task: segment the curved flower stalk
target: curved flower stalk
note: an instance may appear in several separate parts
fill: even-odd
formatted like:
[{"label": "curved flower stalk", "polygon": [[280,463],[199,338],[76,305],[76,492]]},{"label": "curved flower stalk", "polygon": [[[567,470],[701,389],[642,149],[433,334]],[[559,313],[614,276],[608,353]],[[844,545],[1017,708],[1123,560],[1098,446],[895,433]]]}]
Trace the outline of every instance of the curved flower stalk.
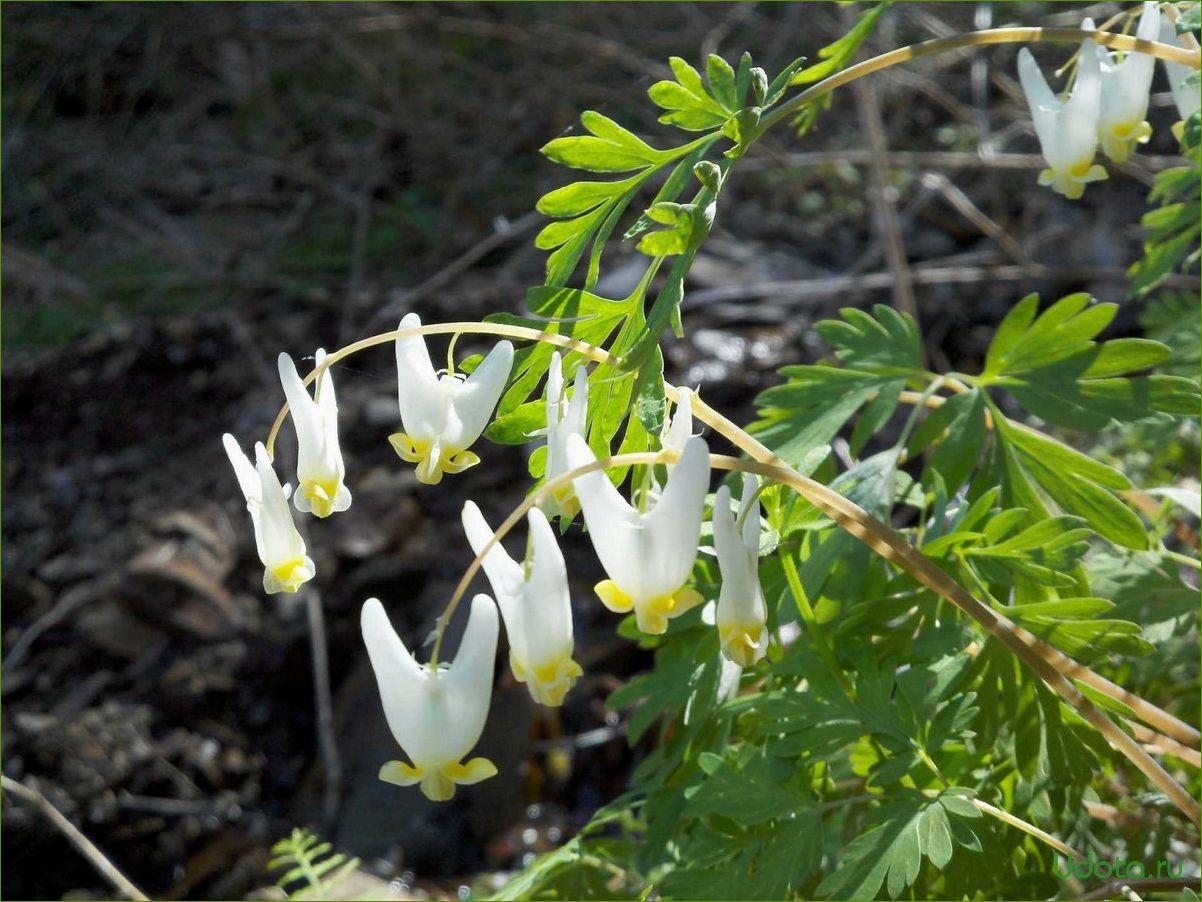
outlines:
[{"label": "curved flower stalk", "polygon": [[1093,163],[1096,148],[1101,89],[1100,55],[1094,51],[1092,38],[1082,43],[1076,82],[1070,98],[1064,102],[1060,101],[1051,90],[1030,51],[1025,47],[1017,54],[1020,80],[1030,108],[1034,126],[1048,167],[1039,174],[1039,183],[1071,199],[1081,198],[1087,183],[1108,178],[1103,167]]},{"label": "curved flower stalk", "polygon": [[[1198,70],[1165,59],[1164,66],[1174,101],[1181,119],[1187,120],[1202,107],[1202,95],[1195,86],[1186,85],[1186,80]],[[1168,16],[1163,16],[1160,21],[1159,32],[1159,42],[1175,46],[1185,46]]]},{"label": "curved flower stalk", "polygon": [[[630,506],[602,471],[578,476],[574,482],[594,548],[609,578],[595,585],[596,594],[607,608],[618,613],[634,611],[639,629],[648,634],[664,634],[668,620],[685,612],[703,600],[699,592],[685,585],[695,561],[700,534],[702,511],[710,473],[708,447],[702,438],[689,439],[678,462],[671,468],[667,484],[652,510],[643,513]],[[572,437],[568,446],[568,462],[572,470],[593,463],[596,459],[582,438]]]},{"label": "curved flower stalk", "polygon": [[[528,513],[531,550],[524,565],[513,560],[498,542],[484,557],[482,563],[500,608],[510,643],[510,665],[515,678],[526,685],[534,701],[547,706],[558,707],[583,671],[572,657],[574,649],[572,615],[565,562],[547,518],[537,507]],[[463,527],[473,549],[478,555],[494,535],[475,502],[467,501],[462,512]]]},{"label": "curved flower stalk", "polygon": [[483,756],[461,761],[480,739],[491,700],[495,654],[499,628],[496,607],[489,596],[481,594],[473,598],[469,621],[455,659],[449,667],[432,668],[417,663],[394,630],[379,600],[370,598],[361,609],[361,629],[379,689],[387,722],[398,744],[413,763],[392,760],[380,767],[379,779],[402,786],[420,785],[422,793],[435,802],[453,798],[456,785],[472,785],[497,774],[497,767]]},{"label": "curved flower stalk", "polygon": [[[315,393],[312,397],[305,387],[294,363],[288,354],[282,352],[278,358],[278,370],[296,431],[298,443],[297,479],[298,487],[292,498],[297,509],[324,518],[335,512],[346,510],[351,504],[351,493],[344,483],[345,468],[338,440],[337,406],[332,378],[327,368],[318,378]],[[326,356],[323,348],[316,351],[316,364],[320,365]]]},{"label": "curved flower stalk", "polygon": [[[418,481],[432,485],[440,482],[444,473],[458,473],[479,463],[479,457],[467,449],[478,439],[499,399],[511,370],[514,350],[510,341],[499,341],[471,375],[464,379],[450,373],[439,375],[434,370],[424,339],[420,336],[407,336],[396,339],[399,405],[404,431],[391,435],[388,440],[403,460],[416,464]],[[422,324],[416,313],[410,313],[401,320],[399,329],[416,328]]]},{"label": "curved flower stalk", "polygon": [[314,562],[307,556],[305,543],[296,527],[287,503],[289,488],[281,485],[263,444],[255,443],[256,462],[252,465],[231,434],[225,433],[223,443],[234,470],[251,516],[258,554],[264,566],[263,586],[266,594],[294,593],[315,574]]},{"label": "curved flower stalk", "polygon": [[[1097,135],[1105,155],[1116,162],[1126,161],[1138,144],[1147,143],[1152,133],[1151,125],[1146,121],[1155,57],[1139,52],[1126,53],[1120,61],[1114,52],[1095,44],[1101,75],[1101,91]],[[1144,2],[1136,36],[1139,40],[1156,41],[1160,32],[1160,16],[1157,2]],[[1085,30],[1094,30],[1093,22],[1087,18],[1082,25]]]},{"label": "curved flower stalk", "polygon": [[[587,417],[588,393],[587,369],[582,365],[576,368],[571,399],[565,396],[561,356],[557,350],[552,355],[547,377],[546,395],[547,451],[545,478],[551,480],[567,471],[567,441],[572,434],[583,436]],[[570,520],[579,512],[579,504],[571,484],[555,491],[543,500],[542,506],[548,516],[562,516]]]},{"label": "curved flower stalk", "polygon": [[740,531],[732,512],[729,488],[723,484],[715,495],[712,518],[716,551],[722,582],[715,616],[723,653],[729,660],[743,667],[751,666],[763,657],[767,648],[766,607],[758,574],[760,512],[757,479],[749,474],[744,477],[743,495],[738,514],[743,526]]}]

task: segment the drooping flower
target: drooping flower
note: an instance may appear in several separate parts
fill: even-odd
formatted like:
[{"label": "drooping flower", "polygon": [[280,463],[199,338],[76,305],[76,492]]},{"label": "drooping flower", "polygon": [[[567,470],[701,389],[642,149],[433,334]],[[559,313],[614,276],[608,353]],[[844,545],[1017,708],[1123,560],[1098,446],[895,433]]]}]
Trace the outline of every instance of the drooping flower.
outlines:
[{"label": "drooping flower", "polygon": [[[425,484],[438,484],[444,473],[458,473],[480,462],[479,457],[468,450],[484,430],[505,386],[513,362],[513,345],[508,341],[499,341],[467,379],[447,373],[439,375],[435,372],[423,336],[409,336],[396,339],[399,405],[404,431],[390,435],[389,441],[402,459],[417,464],[417,478]],[[411,329],[422,325],[417,315],[411,312],[401,320],[399,329]]]},{"label": "drooping flower", "polygon": [[680,388],[678,401],[672,415],[665,424],[661,436],[661,448],[683,452],[684,446],[693,436],[692,399],[693,393],[689,388]]},{"label": "drooping flower", "polygon": [[456,785],[472,785],[497,774],[497,767],[484,756],[461,761],[479,741],[490,705],[498,630],[497,608],[489,596],[481,594],[474,597],[467,626],[452,665],[433,668],[417,663],[393,628],[379,600],[370,599],[362,606],[361,631],[376,678],[389,728],[412,764],[393,760],[380,767],[379,779],[402,786],[420,785],[422,793],[435,802],[453,798]]},{"label": "drooping flower", "polygon": [[[570,399],[565,397],[561,357],[557,350],[552,355],[547,377],[546,395],[547,447],[545,478],[550,480],[567,472],[566,449],[568,437],[574,434],[583,435],[587,417],[588,391],[587,371],[583,365],[576,368],[573,392]],[[542,502],[542,507],[549,516],[561,515],[571,520],[580,509],[572,486],[568,485],[552,491]]]},{"label": "drooping flower", "polygon": [[[1196,75],[1198,71],[1181,64],[1165,60],[1164,66],[1174,101],[1181,119],[1187,120],[1202,107],[1202,95],[1196,85],[1186,84],[1191,75]],[[1161,18],[1159,41],[1174,46],[1185,46],[1181,36],[1177,34],[1173,21],[1166,15]]]},{"label": "drooping flower", "polygon": [[740,530],[731,509],[730,492],[724,484],[715,495],[712,518],[715,544],[722,581],[716,613],[716,620],[723,653],[727,658],[743,667],[751,666],[763,657],[767,648],[766,607],[758,574],[759,528],[759,507],[757,481],[754,476],[746,475],[739,515],[743,525]]},{"label": "drooping flower", "polygon": [[[1104,153],[1112,160],[1123,163],[1140,143],[1147,143],[1152,133],[1151,125],[1145,121],[1155,60],[1151,55],[1138,52],[1127,53],[1121,60],[1108,48],[1095,44],[1101,72],[1101,91],[1097,133]],[[1145,2],[1136,35],[1141,40],[1156,41],[1160,29],[1160,16],[1157,2]],[[1088,31],[1094,28],[1093,21],[1086,19],[1082,27]]]},{"label": "drooping flower", "polygon": [[[595,585],[596,593],[606,607],[619,614],[634,610],[639,629],[651,635],[666,632],[668,619],[684,613],[703,599],[696,590],[685,585],[696,558],[703,506],[710,473],[708,450],[703,438],[689,439],[679,460],[671,469],[666,486],[651,510],[643,513],[630,505],[601,471],[578,476],[574,482],[594,548],[609,578]],[[568,463],[573,470],[597,460],[582,438],[574,437],[568,443]]]},{"label": "drooping flower", "polygon": [[[526,684],[533,699],[543,705],[558,706],[583,671],[572,657],[574,649],[572,615],[565,562],[547,517],[536,507],[527,514],[532,549],[524,565],[515,562],[498,542],[483,559],[483,566],[499,605],[510,643],[510,665],[516,679]],[[478,555],[494,534],[476,504],[468,500],[462,511],[463,527],[473,549]]]},{"label": "drooping flower", "polygon": [[[282,352],[278,359],[279,372],[298,440],[297,489],[292,499],[297,509],[324,518],[335,512],[346,510],[351,505],[351,493],[344,484],[345,468],[338,440],[337,406],[332,378],[328,369],[318,376],[315,395],[311,396],[306,389],[290,356]],[[323,348],[316,351],[316,362],[319,366],[326,357]]]},{"label": "drooping flower", "polygon": [[288,488],[280,483],[263,443],[255,444],[256,463],[252,465],[231,434],[223,434],[223,443],[233,467],[252,519],[258,555],[264,566],[263,586],[266,593],[293,593],[315,575],[314,562],[307,556],[305,543],[297,529],[288,506]]},{"label": "drooping flower", "polygon": [[1108,178],[1104,168],[1093,163],[1096,148],[1101,87],[1100,61],[1092,40],[1087,39],[1082,45],[1075,85],[1070,98],[1064,102],[1060,101],[1051,90],[1029,50],[1025,47],[1019,52],[1018,63],[1020,80],[1030,108],[1034,125],[1048,167],[1039,174],[1039,185],[1051,185],[1054,191],[1074,200],[1081,196],[1087,183]]}]

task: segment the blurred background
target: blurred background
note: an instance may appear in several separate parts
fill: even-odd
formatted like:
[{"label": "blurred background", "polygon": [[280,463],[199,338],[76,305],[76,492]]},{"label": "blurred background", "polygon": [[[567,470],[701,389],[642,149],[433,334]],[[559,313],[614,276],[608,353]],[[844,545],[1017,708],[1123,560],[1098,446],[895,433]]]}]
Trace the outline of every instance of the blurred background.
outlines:
[{"label": "blurred background", "polygon": [[[410,308],[429,321],[522,310],[525,288],[541,283],[544,254],[533,247],[538,195],[571,179],[537,153],[547,140],[577,130],[580,111],[594,108],[642,133],[678,142],[644,94],[677,54],[697,64],[714,51],[734,62],[745,49],[771,73],[841,36],[855,12],[832,3],[3,4],[3,774],[45,795],[147,894],[169,898],[271,897],[270,844],[302,824],[365,862],[352,894],[453,896],[469,885],[483,892],[532,854],[560,844],[623,785],[638,756],[604,698],[650,657],[612,632],[615,621],[590,599],[598,568],[576,527],[566,538],[585,676],[561,710],[534,708],[499,656],[497,692],[482,748],[502,773],[441,807],[375,779],[379,765],[395,755],[357,629],[362,599],[379,595],[410,645],[420,642],[471,556],[457,521],[463,498],[476,498],[494,524],[523,496],[523,449],[478,447],[485,464],[436,488],[419,487],[385,441],[398,422],[391,348],[366,353],[335,369],[353,508],[309,529],[329,647],[337,762],[319,752],[306,606],[293,597],[264,597],[248,519],[219,439],[227,429],[248,446],[265,433],[282,399],[273,362],[281,349],[297,358],[390,328]],[[1016,80],[1014,47],[902,66],[841,91],[804,141],[780,127],[739,164],[687,286],[684,340],[667,342],[668,379],[689,384],[741,423],[782,363],[811,362],[827,353],[809,326],[843,306],[888,302],[917,313],[935,367],[973,370],[1001,314],[1031,290],[1049,299],[1076,290],[1127,303],[1126,267],[1140,255],[1139,219],[1154,172],[1175,162],[1171,102],[1159,68],[1151,110],[1153,141],[1075,204],[1036,187],[1037,145]],[[114,891],[34,806],[5,800],[3,896],[101,898]],[[1118,4],[905,3],[890,10],[860,56],[919,40],[1008,23],[1070,25],[1118,12]],[[644,258],[614,242],[598,293],[621,298],[639,276]],[[1126,303],[1111,334],[1139,334],[1140,305]],[[1043,46],[1037,55],[1058,66],[1069,51]],[[1196,278],[1171,282],[1196,297]],[[282,459],[295,452],[286,426]]]}]

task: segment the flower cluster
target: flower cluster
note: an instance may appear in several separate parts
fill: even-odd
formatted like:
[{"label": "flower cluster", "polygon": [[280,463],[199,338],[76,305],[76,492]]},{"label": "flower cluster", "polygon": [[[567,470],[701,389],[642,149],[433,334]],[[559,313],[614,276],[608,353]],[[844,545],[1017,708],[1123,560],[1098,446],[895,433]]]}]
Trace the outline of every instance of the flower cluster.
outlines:
[{"label": "flower cluster", "polygon": [[[1105,168],[1093,162],[1099,143],[1105,156],[1117,163],[1127,160],[1138,144],[1147,143],[1153,131],[1146,119],[1155,60],[1151,55],[1134,51],[1121,56],[1086,37],[1080,48],[1075,83],[1069,96],[1063,102],[1052,92],[1029,49],[1023,48],[1018,55],[1019,76],[1047,167],[1040,173],[1038,182],[1073,200],[1082,196],[1086,183],[1107,179]],[[1136,34],[1138,40],[1179,44],[1172,23],[1161,16],[1157,2],[1144,2]],[[1187,119],[1199,108],[1198,94],[1184,86],[1190,69],[1167,61],[1165,67],[1181,119]],[[1087,18],[1081,23],[1084,31],[1094,31],[1094,22]]]},{"label": "flower cluster", "polygon": [[[558,707],[583,672],[574,657],[572,612],[565,561],[548,516],[570,521],[580,511],[607,578],[595,586],[596,595],[610,611],[634,614],[639,629],[649,634],[666,633],[668,622],[700,604],[704,597],[687,583],[697,557],[711,470],[706,442],[693,434],[692,394],[685,388],[660,438],[661,447],[674,455],[662,487],[650,469],[632,504],[614,486],[585,439],[589,378],[585,366],[577,367],[569,394],[559,352],[552,355],[546,386],[546,479],[553,484],[527,516],[529,547],[521,563],[508,555],[474,501],[464,503],[462,522],[467,541],[478,556],[493,593],[474,596],[468,623],[453,664],[420,664],[394,631],[379,599],[366,601],[360,623],[391,731],[411,763],[392,761],[381,767],[380,779],[403,786],[418,785],[430,800],[450,799],[458,786],[479,782],[497,773],[492,761],[479,757],[464,761],[483,731],[491,694],[500,615],[510,643],[510,670],[537,703]],[[280,354],[279,371],[298,441],[295,493],[280,482],[264,444],[258,444],[253,466],[230,434],[223,439],[251,515],[267,593],[295,592],[314,575],[314,566],[287,504],[290,495],[297,510],[324,518],[351,505],[338,438],[335,390],[328,368],[321,371],[310,396],[290,356]],[[399,408],[404,431],[389,437],[400,458],[415,464],[418,481],[432,485],[479,462],[470,449],[488,424],[512,370],[513,346],[501,340],[467,378],[434,369],[423,337],[411,334],[396,338]],[[757,481],[748,478],[736,520],[726,486],[715,495],[713,517],[716,551],[723,582],[714,616],[724,654],[734,666],[749,667],[763,656],[767,647],[766,610],[757,572],[760,526]],[[411,333],[422,325],[415,314],[403,318],[399,331]],[[315,362],[321,367],[326,355],[319,348]]]}]

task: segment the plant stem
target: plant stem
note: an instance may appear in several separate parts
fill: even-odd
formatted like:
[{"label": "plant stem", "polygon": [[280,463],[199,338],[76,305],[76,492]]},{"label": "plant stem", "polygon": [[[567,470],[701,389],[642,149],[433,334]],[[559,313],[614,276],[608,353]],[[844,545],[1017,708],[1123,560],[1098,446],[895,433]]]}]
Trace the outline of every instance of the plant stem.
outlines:
[{"label": "plant stem", "polygon": [[1044,42],[1077,43],[1090,38],[1100,45],[1125,51],[1138,51],[1195,69],[1202,67],[1199,52],[1167,44],[1140,40],[1130,36],[1101,31],[1085,32],[1079,29],[1062,28],[1014,27],[985,30],[936,39],[896,49],[847,68],[817,83],[780,106],[760,121],[757,136],[810,103],[841,86],[878,71],[918,58],[976,46],[996,44]]},{"label": "plant stem", "polygon": [[803,623],[819,656],[836,677],[849,698],[855,700],[855,692],[846,674],[838,662],[824,632],[820,628],[803,586],[795,563],[791,554],[782,550],[777,553]]}]

